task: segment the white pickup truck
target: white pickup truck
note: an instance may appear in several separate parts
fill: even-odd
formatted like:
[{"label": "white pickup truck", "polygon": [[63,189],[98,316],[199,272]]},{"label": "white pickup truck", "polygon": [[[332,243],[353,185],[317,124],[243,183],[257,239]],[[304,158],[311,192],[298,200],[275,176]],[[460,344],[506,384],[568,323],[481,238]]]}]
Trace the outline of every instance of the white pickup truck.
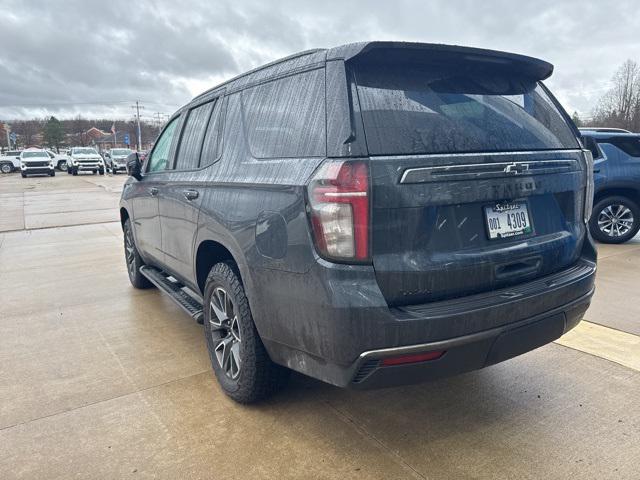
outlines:
[{"label": "white pickup truck", "polygon": [[21,151],[17,150],[10,150],[0,154],[0,170],[3,174],[7,174],[15,171],[20,170],[20,157]]}]

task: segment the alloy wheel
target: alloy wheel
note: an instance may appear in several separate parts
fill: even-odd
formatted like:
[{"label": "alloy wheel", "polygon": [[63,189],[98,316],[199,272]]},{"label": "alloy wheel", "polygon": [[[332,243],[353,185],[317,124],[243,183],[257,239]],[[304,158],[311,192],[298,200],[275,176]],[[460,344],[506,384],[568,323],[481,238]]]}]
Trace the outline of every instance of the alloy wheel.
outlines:
[{"label": "alloy wheel", "polygon": [[66,172],[68,170],[68,166],[66,161],[64,161],[59,164],[60,171]]},{"label": "alloy wheel", "polygon": [[634,217],[630,208],[623,204],[612,204],[601,210],[598,216],[598,228],[606,235],[612,237],[620,237],[625,235],[633,228],[634,222]]},{"label": "alloy wheel", "polygon": [[131,231],[127,231],[127,233],[125,236],[125,250],[127,267],[130,277],[135,276],[135,248],[133,242]]},{"label": "alloy wheel", "polygon": [[219,365],[226,376],[234,380],[239,376],[241,367],[240,349],[241,343],[241,336],[237,310],[236,306],[226,291],[220,287],[216,287],[212,294],[210,304],[209,319],[211,330],[211,337],[213,341],[215,355]]},{"label": "alloy wheel", "polygon": [[12,167],[11,166],[7,164],[3,164],[0,168],[1,172],[5,174],[11,173],[12,169]]}]

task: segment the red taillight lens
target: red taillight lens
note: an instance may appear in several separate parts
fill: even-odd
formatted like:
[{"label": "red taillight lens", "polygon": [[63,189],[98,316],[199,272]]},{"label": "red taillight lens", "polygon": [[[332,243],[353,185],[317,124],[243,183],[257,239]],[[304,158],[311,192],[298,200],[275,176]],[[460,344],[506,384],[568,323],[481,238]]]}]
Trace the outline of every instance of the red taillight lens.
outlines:
[{"label": "red taillight lens", "polygon": [[445,351],[433,351],[421,353],[405,355],[401,356],[384,358],[381,362],[381,366],[390,366],[407,364],[416,363],[438,359],[444,355]]},{"label": "red taillight lens", "polygon": [[309,198],[311,222],[317,249],[321,255],[334,259],[365,261],[369,258],[369,170],[368,163],[364,161],[353,161],[331,160],[324,163],[315,174],[309,185]]}]

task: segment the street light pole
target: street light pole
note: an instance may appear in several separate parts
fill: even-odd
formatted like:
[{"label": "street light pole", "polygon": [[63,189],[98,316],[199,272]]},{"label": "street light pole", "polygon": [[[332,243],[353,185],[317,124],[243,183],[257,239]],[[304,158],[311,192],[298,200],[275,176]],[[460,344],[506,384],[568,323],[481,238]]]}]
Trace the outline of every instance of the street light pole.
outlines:
[{"label": "street light pole", "polygon": [[138,142],[138,150],[142,150],[142,139],[141,135],[140,116],[140,109],[144,109],[144,106],[140,106],[138,99],[135,104],[136,105],[131,107],[136,109],[137,130]]}]

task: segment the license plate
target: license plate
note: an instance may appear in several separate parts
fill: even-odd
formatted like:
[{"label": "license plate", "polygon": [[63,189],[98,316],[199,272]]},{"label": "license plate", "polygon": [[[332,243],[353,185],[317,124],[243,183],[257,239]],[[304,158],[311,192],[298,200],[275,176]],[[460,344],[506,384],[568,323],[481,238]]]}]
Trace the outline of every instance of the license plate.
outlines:
[{"label": "license plate", "polygon": [[506,238],[528,234],[532,232],[532,228],[526,202],[515,202],[505,203],[507,202],[485,207],[485,215],[489,239],[493,239]]}]

